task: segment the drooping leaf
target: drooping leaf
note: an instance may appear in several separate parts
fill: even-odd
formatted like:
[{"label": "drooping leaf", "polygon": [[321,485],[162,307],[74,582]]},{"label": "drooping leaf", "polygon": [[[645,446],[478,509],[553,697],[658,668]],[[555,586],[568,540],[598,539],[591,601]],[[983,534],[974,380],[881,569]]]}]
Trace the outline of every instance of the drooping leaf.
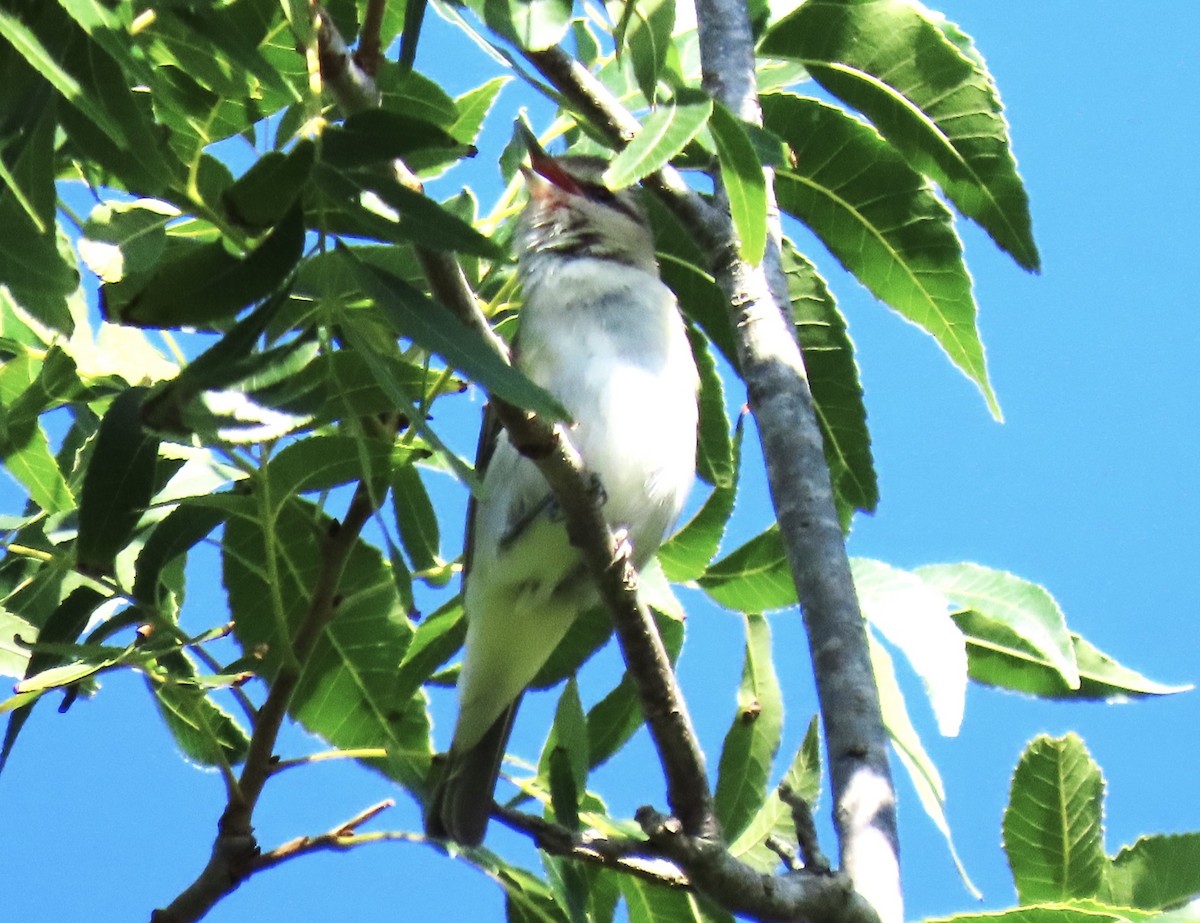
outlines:
[{"label": "drooping leaf", "polygon": [[[79,638],[93,612],[108,598],[90,587],[82,586],[73,590],[55,609],[37,634],[36,640],[43,644],[74,641]],[[0,750],[0,772],[4,768],[19,734],[38,698],[36,691],[26,690],[17,694],[20,699],[9,710],[9,716]],[[36,651],[29,656],[24,673],[26,679],[34,677],[62,663],[62,659],[50,653]],[[34,637],[22,637],[27,644],[34,641]]]},{"label": "drooping leaf", "polygon": [[200,687],[187,680],[195,680],[196,670],[183,651],[159,659],[160,666],[170,667],[166,675],[154,674],[147,677],[147,683],[160,714],[183,754],[200,766],[230,766],[243,760],[250,738],[238,722]]},{"label": "drooping leaf", "polygon": [[133,596],[143,606],[158,607],[162,575],[167,566],[181,555],[186,553],[216,528],[225,518],[221,511],[205,507],[179,506],[155,526],[138,555],[136,565]]},{"label": "drooping leaf", "polygon": [[726,837],[735,839],[746,829],[768,798],[767,784],[773,761],[779,746],[783,723],[783,699],[774,667],[769,624],[762,615],[745,615],[746,649],[742,677],[737,696],[737,712],[723,742],[714,797],[715,814]]},{"label": "drooping leaf", "polygon": [[589,761],[586,719],[580,699],[576,678],[572,676],[567,680],[557,706],[554,721],[539,760],[539,777],[545,780],[551,794],[551,802],[557,822],[571,829],[579,829],[578,813],[582,797],[586,790]]},{"label": "drooping leaf", "polygon": [[245,257],[233,257],[220,242],[202,243],[169,237],[163,259],[148,276],[126,277],[117,285],[107,284],[101,288],[101,308],[106,319],[146,327],[207,326],[227,320],[238,312],[273,293],[293,270],[300,259],[304,241],[303,211],[297,206]]},{"label": "drooping leaf", "polygon": [[799,60],[818,84],[871,119],[880,132],[919,170],[935,178],[958,209],[978,222],[1024,268],[1036,270],[1040,261],[1032,235],[1027,196],[1016,166],[997,88],[969,37],[939,15],[916,4],[889,0],[819,0],[805,3],[770,29],[759,49],[764,54]]},{"label": "drooping leaf", "polygon": [[625,0],[620,20],[614,34],[614,42],[631,60],[634,77],[645,100],[653,105],[657,98],[657,86],[667,60],[676,18],[676,0]]},{"label": "drooping leaf", "polygon": [[1079,689],[1080,677],[1065,619],[1057,603],[1044,588],[1009,573],[970,563],[953,565],[927,565],[914,572],[960,607],[978,612],[982,617],[1021,641],[1052,665],[1070,689]]},{"label": "drooping leaf", "polygon": [[1108,862],[1103,849],[1103,802],[1105,785],[1100,771],[1081,740],[1073,733],[1057,740],[1041,734],[1025,750],[1014,773],[1003,823],[1003,842],[1019,898],[1022,904],[1096,897]]},{"label": "drooping leaf", "polygon": [[611,188],[618,189],[631,185],[664,166],[683,149],[699,132],[711,115],[713,106],[711,97],[699,90],[685,88],[678,91],[668,100],[659,105],[644,121],[641,129],[629,144],[616,156],[605,170],[604,183]]},{"label": "drooping leaf", "polygon": [[783,242],[783,265],[787,278],[793,317],[824,443],[824,452],[843,529],[847,529],[854,511],[875,512],[879,497],[862,390],[853,345],[846,328],[846,322],[824,280],[788,239]]},{"label": "drooping leaf", "polygon": [[444,308],[395,275],[358,259],[351,250],[344,248],[340,251],[351,265],[362,287],[375,301],[375,305],[397,335],[405,337],[436,354],[451,366],[460,370],[499,397],[553,419],[561,419],[567,416],[554,398],[500,358],[482,338],[470,331]]},{"label": "drooping leaf", "polygon": [[403,544],[413,568],[420,571],[433,571],[442,567],[439,526],[436,512],[416,466],[411,464],[398,467],[393,471],[391,481],[393,505],[397,527]]},{"label": "drooping leaf", "polygon": [[767,208],[766,183],[761,161],[744,125],[720,102],[715,101],[709,122],[720,162],[722,183],[729,200],[730,211],[738,239],[739,251],[742,258],[753,265],[757,265],[762,261],[767,239]]},{"label": "drooping leaf", "polygon": [[87,574],[110,574],[117,554],[125,547],[154,494],[159,441],[141,425],[140,410],[147,391],[143,388],[131,388],[116,396],[102,419],[84,479],[79,510],[79,526],[76,548],[77,565]]},{"label": "drooping leaf", "polygon": [[806,223],[846,268],[875,295],[933,336],[955,365],[979,387],[993,415],[999,418],[999,408],[988,378],[985,357],[976,322],[976,308],[960,242],[950,214],[929,185],[878,133],[833,106],[790,94],[769,94],[762,97],[765,126],[786,141],[794,154],[794,165],[776,171],[776,192],[781,208]]},{"label": "drooping leaf", "polygon": [[150,272],[163,254],[166,243],[166,225],[181,214],[173,205],[153,199],[141,199],[130,203],[106,202],[93,208],[78,243],[80,254],[91,270],[105,283],[117,283],[126,277]]},{"label": "drooping leaf", "polygon": [[968,673],[966,646],[962,632],[950,617],[950,601],[931,585],[912,573],[870,559],[854,558],[851,563],[856,592],[863,615],[885,638],[903,652],[923,683],[943,736],[956,736],[960,727],[964,711]]},{"label": "drooping leaf", "polygon": [[735,477],[733,441],[730,434],[730,427],[725,408],[725,390],[713,357],[703,336],[692,327],[688,333],[701,382],[697,452],[697,472],[702,479],[715,486],[729,488]]},{"label": "drooping leaf", "polygon": [[1071,632],[1069,637],[1079,678],[1078,686],[1072,689],[1049,658],[1003,622],[986,616],[974,610],[964,610],[951,614],[967,641],[968,667],[971,678],[980,683],[1044,698],[1117,701],[1138,697],[1176,694],[1192,690],[1192,684],[1174,685],[1162,684],[1124,666],[1077,634]]},{"label": "drooping leaf", "polygon": [[303,139],[289,153],[267,152],[261,157],[235,182],[224,191],[221,198],[226,209],[242,226],[257,230],[269,228],[282,220],[299,194],[311,173],[315,156],[315,146],[309,139]]},{"label": "drooping leaf", "polygon": [[983,896],[971,880],[957,852],[945,811],[946,792],[938,769],[926,750],[909,716],[903,693],[896,678],[893,662],[885,649],[872,636],[868,636],[871,660],[880,699],[881,717],[892,743],[894,751],[908,774],[927,815],[942,834],[953,862],[965,887],[978,900]]},{"label": "drooping leaf", "polygon": [[385,163],[396,158],[403,158],[411,152],[435,148],[445,149],[460,157],[466,151],[444,127],[435,123],[387,109],[369,109],[351,116],[341,126],[331,125],[322,134],[320,157],[323,163],[340,170]]},{"label": "drooping leaf", "polygon": [[[616,754],[642,725],[643,717],[636,685],[628,674],[624,674],[618,685],[589,710],[587,717],[588,749],[591,769],[600,765]],[[670,661],[674,663],[680,652],[684,638],[684,627],[682,622],[655,614],[655,619]]]}]

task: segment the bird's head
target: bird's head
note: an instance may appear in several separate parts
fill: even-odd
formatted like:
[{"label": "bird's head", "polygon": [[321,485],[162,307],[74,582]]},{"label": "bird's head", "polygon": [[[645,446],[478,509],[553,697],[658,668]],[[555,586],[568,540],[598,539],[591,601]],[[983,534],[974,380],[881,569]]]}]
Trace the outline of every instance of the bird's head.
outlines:
[{"label": "bird's head", "polygon": [[612,261],[657,273],[653,238],[646,213],[634,189],[610,190],[601,179],[607,163],[600,158],[581,156],[550,157],[534,141],[530,148],[530,167],[523,168],[529,193],[529,203],[522,214],[518,234],[522,263],[544,254],[572,258],[588,257]]}]

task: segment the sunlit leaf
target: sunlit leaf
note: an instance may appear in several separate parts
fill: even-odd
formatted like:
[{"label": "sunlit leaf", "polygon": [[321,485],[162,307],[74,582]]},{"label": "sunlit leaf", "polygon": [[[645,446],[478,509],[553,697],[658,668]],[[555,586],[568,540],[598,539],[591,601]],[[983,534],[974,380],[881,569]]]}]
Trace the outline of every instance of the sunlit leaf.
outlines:
[{"label": "sunlit leaf", "polygon": [[761,162],[743,124],[723,104],[716,102],[709,123],[716,145],[721,168],[721,178],[726,192],[742,258],[753,265],[758,265],[762,260],[767,239],[766,209],[767,203],[765,178]]},{"label": "sunlit leaf", "polygon": [[1043,734],[1030,743],[1022,755],[1012,779],[1009,801],[1004,813],[1003,842],[1020,902],[1024,903],[1090,898],[1098,893],[1108,861],[1103,850],[1103,804],[1105,784],[1099,768],[1092,759],[1080,738],[1073,734],[1055,740]]},{"label": "sunlit leaf", "polygon": [[616,156],[605,170],[604,181],[609,188],[618,189],[631,185],[664,166],[692,140],[708,120],[713,108],[711,97],[701,91],[690,89],[681,89],[670,99],[659,105],[644,121],[641,129],[629,144]]},{"label": "sunlit leaf", "polygon": [[872,120],[881,133],[918,169],[934,178],[961,212],[979,222],[1002,248],[1025,268],[1036,269],[1040,261],[1032,235],[1027,196],[1016,168],[998,91],[970,38],[937,13],[901,0],[810,0],[772,27],[759,48],[763,54],[797,59],[818,83]]},{"label": "sunlit leaf", "polygon": [[764,125],[789,143],[795,162],[776,173],[776,192],[781,208],[803,221],[870,291],[934,337],[956,366],[980,388],[994,416],[999,417],[999,409],[987,375],[985,357],[976,322],[976,308],[962,250],[949,210],[941,202],[931,187],[878,133],[836,108],[812,99],[786,94],[763,95]]}]

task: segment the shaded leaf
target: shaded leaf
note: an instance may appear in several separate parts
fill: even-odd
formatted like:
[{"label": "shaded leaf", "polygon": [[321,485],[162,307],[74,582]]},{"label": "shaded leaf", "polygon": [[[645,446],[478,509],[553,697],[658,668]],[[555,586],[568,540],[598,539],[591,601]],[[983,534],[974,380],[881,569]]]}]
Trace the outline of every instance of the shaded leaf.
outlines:
[{"label": "shaded leaf", "polygon": [[1056,740],[1042,734],[1028,745],[1015,770],[1003,822],[1003,843],[1021,903],[1091,898],[1098,893],[1108,861],[1103,850],[1103,815],[1104,782],[1100,771],[1078,736],[1071,734]]},{"label": "shaded leaf", "polygon": [[154,493],[159,441],[142,427],[140,412],[147,389],[129,388],[114,399],[102,419],[84,478],[79,509],[79,528],[76,543],[76,558],[79,567],[87,573],[108,575],[112,571],[117,554],[126,546]]},{"label": "shaded leaf", "polygon": [[572,10],[572,0],[482,0],[482,10],[483,18],[488,27],[516,44],[520,48],[532,51],[542,50],[557,44],[561,41],[569,27]]},{"label": "shaded leaf", "polygon": [[726,838],[735,839],[746,829],[768,797],[767,784],[774,758],[779,746],[783,723],[783,706],[782,695],[774,668],[769,625],[762,615],[745,615],[746,647],[742,677],[737,696],[737,712],[723,742],[713,808]]},{"label": "shaded leaf", "polygon": [[282,220],[296,199],[311,173],[315,155],[315,146],[309,139],[303,139],[287,154],[272,151],[264,154],[235,182],[222,193],[221,200],[227,211],[243,226],[258,230],[268,228]]},{"label": "shaded leaf", "polygon": [[606,169],[603,178],[608,188],[619,189],[631,185],[664,166],[694,138],[709,119],[713,106],[712,99],[705,93],[696,89],[682,88],[670,99],[659,105],[644,121],[640,130],[623,150],[619,152]]},{"label": "shaded leaf", "polygon": [[[21,637],[28,644],[36,640],[42,644],[76,641],[82,633],[92,614],[108,597],[84,585],[77,588],[64,598],[37,633],[37,637]],[[12,704],[0,751],[0,772],[4,768],[19,734],[38,698],[35,688],[18,691],[21,701]],[[29,656],[23,675],[27,680],[44,673],[62,662],[61,658],[49,653],[37,651]]]},{"label": "shaded leaf", "polygon": [[411,152],[435,148],[447,149],[460,156],[467,151],[443,126],[388,109],[370,109],[352,115],[341,125],[329,125],[321,136],[320,155],[322,162],[337,169],[345,169],[385,163],[396,158],[403,158]]},{"label": "shaded leaf", "polygon": [[245,730],[201,688],[187,681],[195,678],[195,669],[182,651],[160,659],[160,665],[171,667],[169,676],[148,676],[147,681],[159,712],[183,754],[200,766],[226,766],[242,761],[249,744],[249,738]]},{"label": "shaded leaf", "polygon": [[721,170],[721,179],[728,198],[733,223],[738,237],[739,255],[754,266],[762,262],[767,236],[766,214],[767,202],[765,177],[760,159],[744,125],[721,102],[715,102],[709,123],[717,149]]},{"label": "shaded leaf", "polygon": [[101,290],[101,310],[106,319],[146,327],[206,326],[228,319],[244,308],[270,295],[294,269],[301,256],[304,240],[303,214],[297,205],[252,251],[242,258],[231,255],[220,242],[200,243],[169,237],[164,258],[147,277],[124,278],[121,283],[104,285]]},{"label": "shaded leaf", "polygon": [[446,309],[400,278],[384,270],[360,260],[346,247],[339,250],[348,261],[364,290],[374,299],[377,308],[396,334],[410,339],[418,345],[436,354],[451,366],[462,371],[498,397],[556,420],[565,418],[566,414],[552,396],[504,361],[482,337],[469,330]]}]

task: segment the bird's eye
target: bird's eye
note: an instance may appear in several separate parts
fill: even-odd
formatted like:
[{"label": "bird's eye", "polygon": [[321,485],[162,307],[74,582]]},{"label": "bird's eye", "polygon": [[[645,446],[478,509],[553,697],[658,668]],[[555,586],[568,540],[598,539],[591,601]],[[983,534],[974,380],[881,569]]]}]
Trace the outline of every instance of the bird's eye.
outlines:
[{"label": "bird's eye", "polygon": [[581,183],[580,188],[589,199],[618,211],[635,221],[641,220],[635,209],[627,202],[618,197],[613,191],[598,183]]}]

